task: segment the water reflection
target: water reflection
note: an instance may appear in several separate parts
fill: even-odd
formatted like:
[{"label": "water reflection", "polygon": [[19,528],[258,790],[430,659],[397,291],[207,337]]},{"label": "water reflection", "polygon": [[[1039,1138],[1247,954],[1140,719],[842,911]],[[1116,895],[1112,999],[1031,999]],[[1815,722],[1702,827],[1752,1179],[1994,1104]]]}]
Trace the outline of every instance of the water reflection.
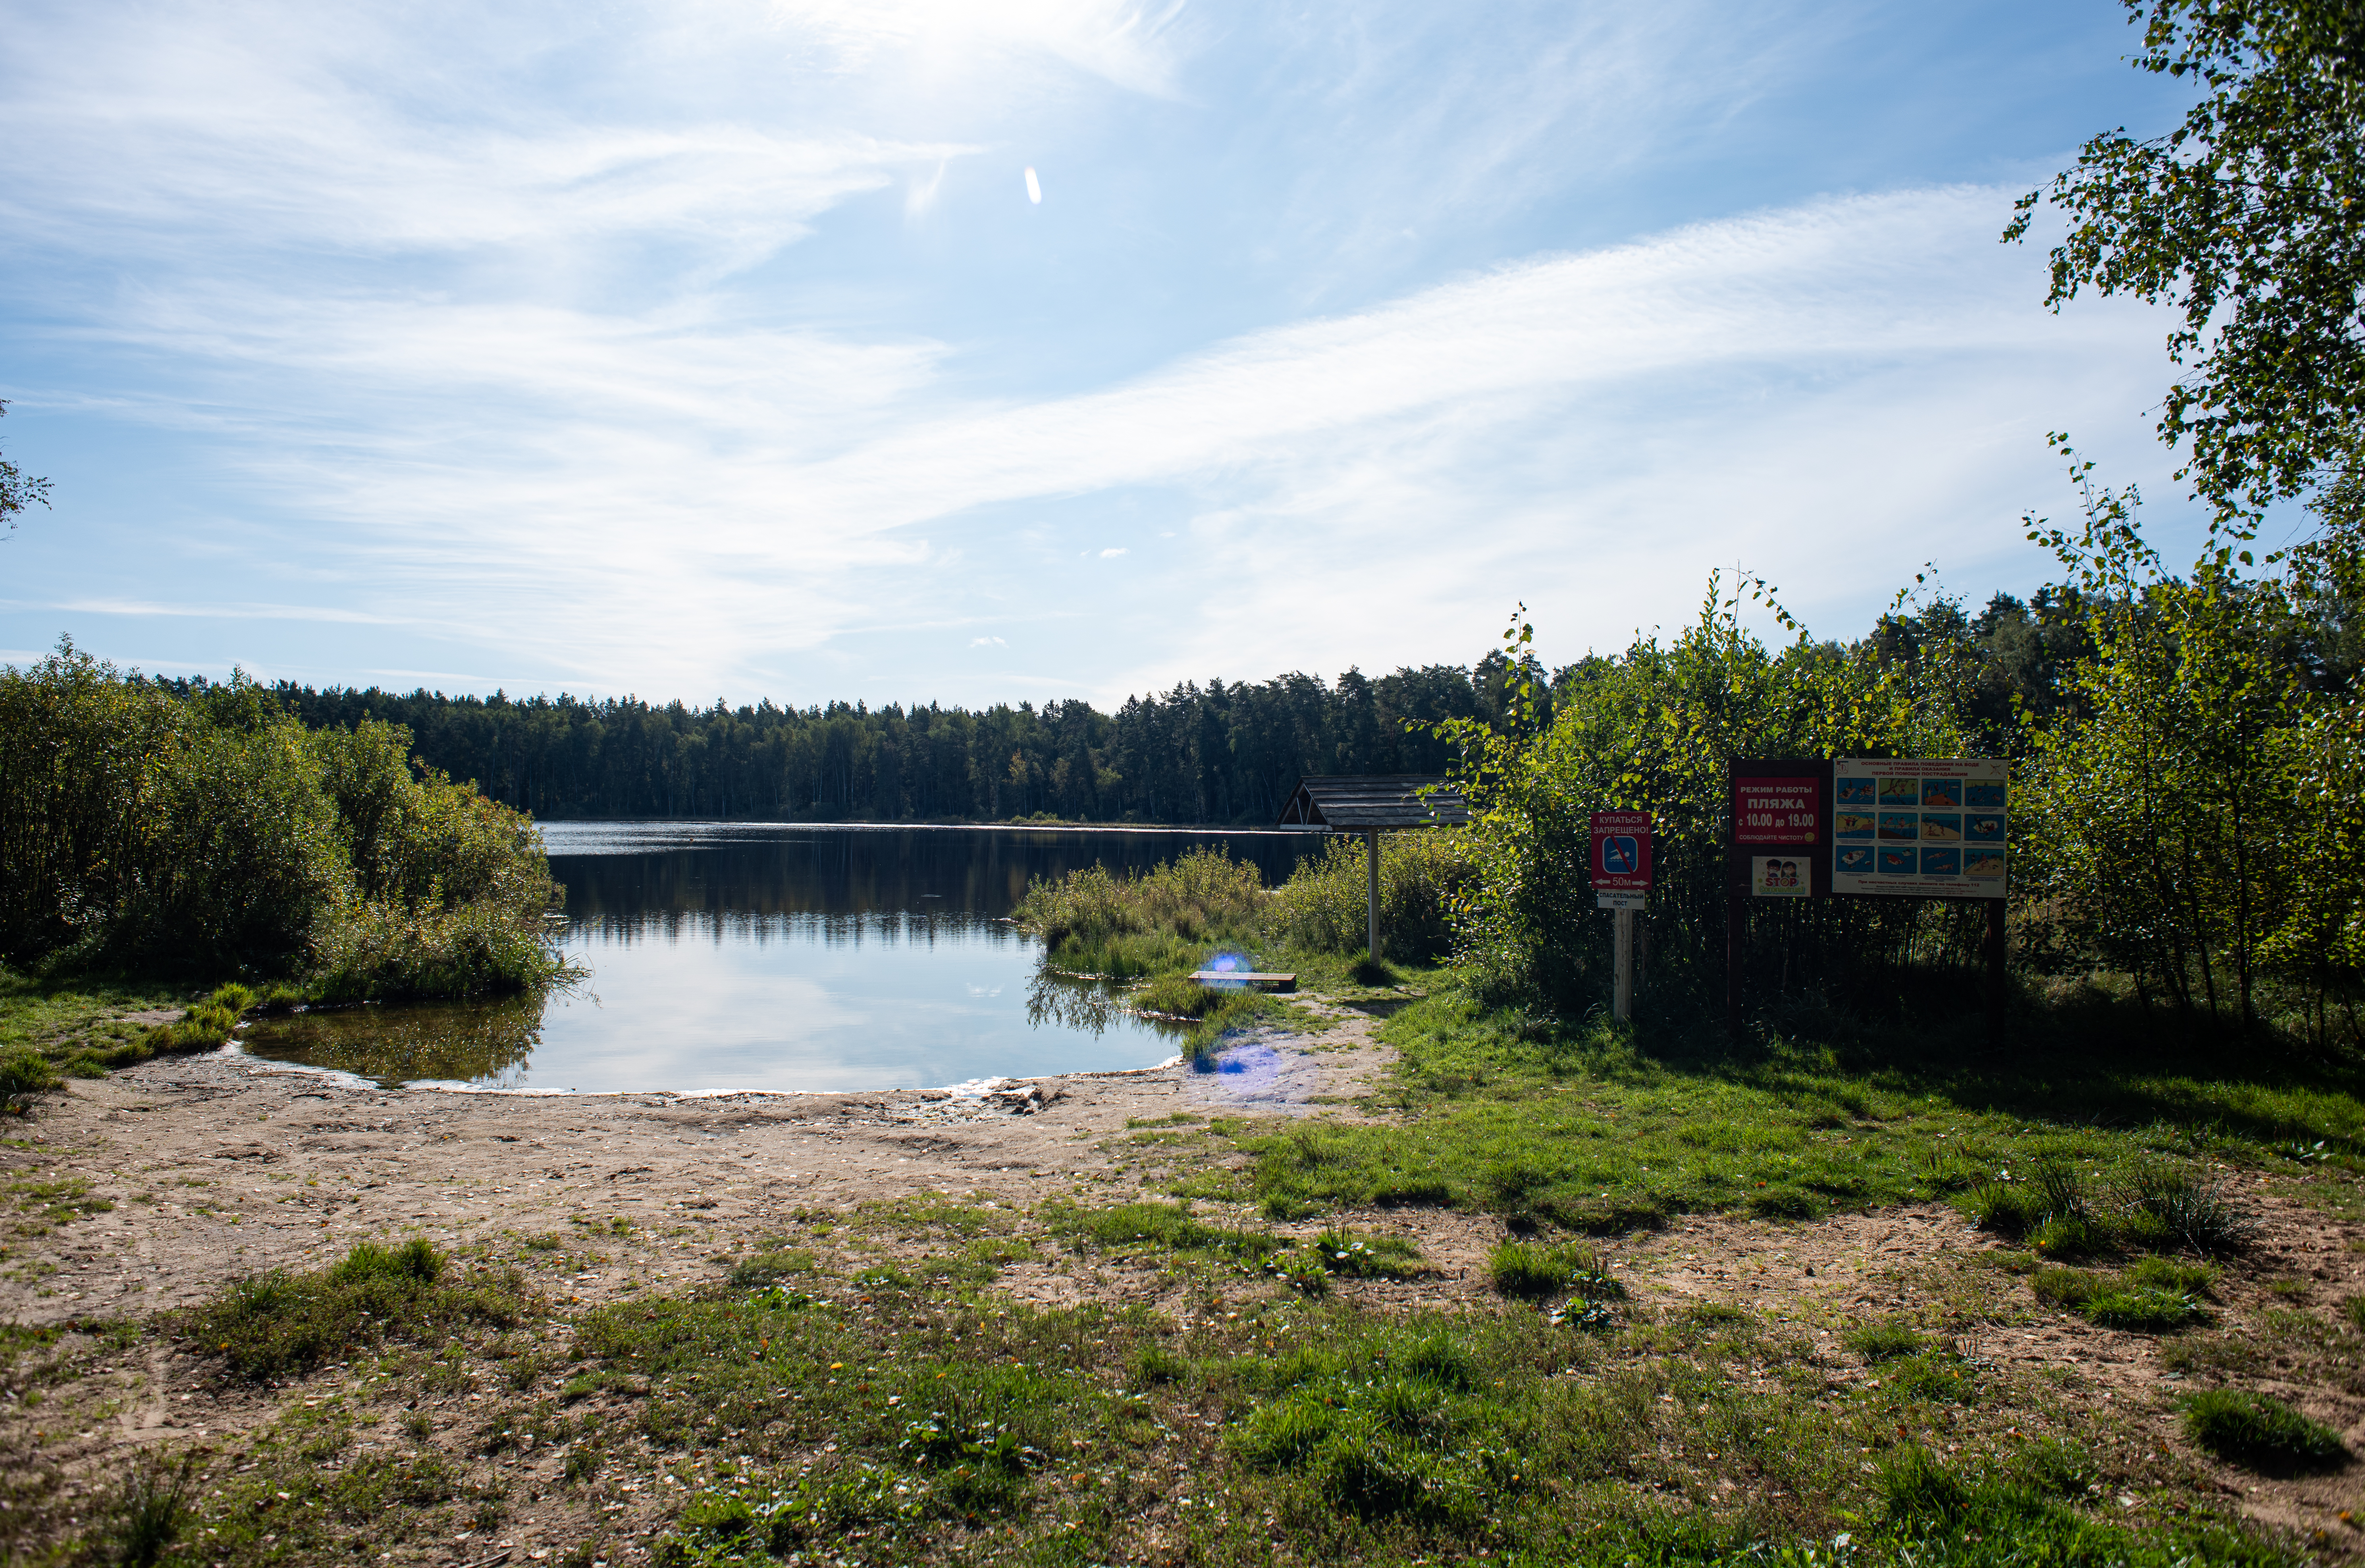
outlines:
[{"label": "water reflection", "polygon": [[358,1008],[314,1012],[263,1021],[255,1033],[269,1041],[268,1056],[353,1073],[387,1082],[426,1081],[467,1082],[499,1088],[523,1087],[526,1063],[538,1044],[545,1004],[539,999],[511,999],[479,1003]]},{"label": "water reflection", "polygon": [[1113,1026],[1126,1021],[1147,1025],[1157,1034],[1172,1039],[1187,1033],[1190,1026],[1160,1019],[1141,1019],[1126,1009],[1119,996],[1102,982],[1068,976],[1039,967],[1029,987],[1026,1002],[1028,1023],[1037,1028],[1054,1026],[1098,1036]]},{"label": "water reflection", "polygon": [[1004,920],[1030,879],[1093,864],[1135,870],[1205,843],[1258,861],[1271,882],[1283,879],[1307,840],[1304,835],[928,829],[833,829],[778,824],[563,823],[544,826],[554,872],[569,891],[561,945],[588,979],[540,1011],[521,1002],[353,1011],[267,1021],[250,1032],[251,1051],[391,1079],[592,1091],[848,1090],[950,1085],[985,1078],[1148,1067],[1174,1054],[1170,1031],[1127,1013],[1099,985],[1062,983],[1041,974],[1037,944]]}]

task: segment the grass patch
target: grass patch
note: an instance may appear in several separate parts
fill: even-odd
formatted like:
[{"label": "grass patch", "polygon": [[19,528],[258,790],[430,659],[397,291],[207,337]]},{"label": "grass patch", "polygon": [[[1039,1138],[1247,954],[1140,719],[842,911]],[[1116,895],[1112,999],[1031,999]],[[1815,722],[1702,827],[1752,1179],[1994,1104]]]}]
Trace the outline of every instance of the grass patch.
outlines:
[{"label": "grass patch", "polygon": [[1288,1241],[1271,1233],[1209,1223],[1193,1215],[1187,1203],[1166,1204],[1151,1202],[1093,1209],[1048,1207],[1043,1218],[1054,1234],[1067,1237],[1072,1244],[1116,1253],[1152,1252],[1217,1259],[1260,1266],[1271,1255],[1289,1249]]},{"label": "grass patch", "polygon": [[800,1249],[767,1249],[751,1254],[738,1260],[729,1272],[728,1281],[734,1287],[757,1288],[773,1284],[784,1279],[811,1272],[816,1267],[814,1257],[810,1251]]},{"label": "grass patch", "polygon": [[466,1276],[421,1238],[395,1248],[363,1242],[329,1269],[308,1272],[275,1271],[235,1282],[185,1315],[188,1336],[200,1352],[219,1356],[235,1372],[252,1379],[305,1372],[353,1346],[375,1344],[390,1338],[415,1340],[438,1338],[461,1327],[514,1325],[526,1312],[525,1282],[513,1270]]},{"label": "grass patch", "polygon": [[1400,1114],[1395,1125],[1302,1124],[1242,1137],[1253,1159],[1249,1193],[1275,1214],[1313,1214],[1403,1204],[1477,1209],[1597,1236],[1653,1227],[1682,1213],[1737,1213],[1780,1220],[1939,1199],[2055,1263],[2158,1250],[2227,1256],[2246,1246],[2253,1223],[2209,1167],[2270,1152],[2303,1130],[2343,1145],[2365,1131],[2365,1104],[2344,1075],[2304,1061],[2249,1060],[2256,1077],[2226,1076],[2224,1058],[2197,1050],[2187,1074],[2177,1054],[2099,1032],[2073,1051],[2022,1053],[2039,1066],[1997,1065],[1982,1055],[1976,1030],[1931,1029],[1903,1050],[1890,1035],[1858,1049],[1777,1039],[1738,1046],[1708,1036],[1651,1035],[1482,1006],[1466,992],[1444,985],[1393,1012],[1381,1036],[1399,1055],[1379,1104]]},{"label": "grass patch", "polygon": [[151,1025],[129,1021],[128,1014],[185,1008],[189,993],[185,988],[88,980],[43,980],[0,967],[0,1059],[29,1051],[54,1069],[78,1076],[133,1064],[153,1054],[144,1042]]},{"label": "grass patch", "polygon": [[2031,1278],[2032,1292],[2040,1303],[2074,1312],[2100,1327],[2146,1333],[2172,1333],[2207,1322],[2210,1315],[2191,1292],[2192,1286],[2214,1278],[2161,1260],[2146,1261],[2153,1265],[2123,1274],[2064,1267],[2040,1268]]},{"label": "grass patch", "polygon": [[2191,1395],[2182,1402],[2185,1429],[2196,1443],[2229,1461],[2270,1473],[2325,1469],[2347,1463],[2349,1456],[2338,1434],[2270,1394],[2235,1390],[2216,1390]]},{"label": "grass patch", "polygon": [[1843,1343],[1868,1361],[1883,1361],[1915,1355],[1925,1350],[1930,1342],[1926,1336],[1902,1323],[1889,1322],[1872,1325],[1850,1332],[1844,1337]]},{"label": "grass patch", "polygon": [[[787,1285],[729,1283],[611,1304],[577,1316],[563,1359],[518,1333],[470,1333],[455,1323],[307,1382],[275,1422],[204,1455],[162,1562],[316,1562],[438,1554],[472,1560],[548,1543],[554,1561],[706,1564],[845,1558],[866,1562],[1122,1562],[1189,1558],[1228,1568],[1275,1562],[1526,1562],[1586,1564],[1765,1562],[1764,1542],[1849,1540],[1855,1564],[2281,1563],[2273,1549],[2163,1509],[2128,1529],[2113,1495],[2160,1479],[2100,1412],[1900,1341],[1874,1377],[1836,1388],[1811,1336],[1773,1316],[1718,1306],[1585,1323],[1508,1303],[1438,1312],[1275,1290],[1254,1260],[1363,1246],[1394,1267],[1411,1250],[1339,1228],[1277,1252],[1272,1238],[1158,1204],[1041,1215],[1074,1244],[1216,1266],[1174,1281],[1184,1298],[1172,1315],[1133,1306],[1038,1307],[942,1278],[904,1256],[899,1281],[821,1261]],[[115,1527],[132,1511],[120,1493],[26,1557],[116,1561]],[[925,1242],[1007,1213],[927,1201],[848,1216],[857,1226],[902,1225]],[[457,1265],[392,1251],[347,1260],[346,1278],[456,1286]],[[95,1362],[110,1342],[65,1332],[25,1338],[21,1358]],[[35,1506],[62,1531],[75,1505],[17,1489],[0,1528],[23,1530]],[[1943,1430],[1960,1455],[1919,1452],[1906,1434]],[[1582,1271],[1583,1246],[1519,1243]],[[1030,1233],[983,1228],[962,1245],[1017,1245]],[[12,1386],[57,1388],[20,1367]]]},{"label": "grass patch", "polygon": [[1597,1251],[1581,1242],[1548,1244],[1507,1240],[1494,1247],[1488,1260],[1488,1281],[1500,1294],[1523,1299],[1545,1299],[1573,1291],[1596,1298],[1623,1297],[1625,1289],[1606,1271]]}]

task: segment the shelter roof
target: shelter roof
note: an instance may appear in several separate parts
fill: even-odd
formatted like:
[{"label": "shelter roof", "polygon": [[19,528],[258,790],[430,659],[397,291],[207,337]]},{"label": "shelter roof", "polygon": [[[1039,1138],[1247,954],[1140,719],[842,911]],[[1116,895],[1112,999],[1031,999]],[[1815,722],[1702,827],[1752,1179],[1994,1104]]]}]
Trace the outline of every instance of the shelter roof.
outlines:
[{"label": "shelter roof", "polygon": [[1390,830],[1466,823],[1470,814],[1462,794],[1438,775],[1382,775],[1378,776],[1304,776],[1280,812],[1278,825],[1323,825],[1337,830]]}]

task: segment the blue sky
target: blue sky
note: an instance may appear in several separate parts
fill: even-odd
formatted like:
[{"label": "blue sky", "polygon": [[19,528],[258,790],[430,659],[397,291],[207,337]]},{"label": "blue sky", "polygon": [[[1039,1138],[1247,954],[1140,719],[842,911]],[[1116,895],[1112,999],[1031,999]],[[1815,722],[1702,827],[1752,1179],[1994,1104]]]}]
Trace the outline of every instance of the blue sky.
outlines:
[{"label": "blue sky", "polygon": [[1998,245],[2011,206],[2099,129],[2168,124],[2178,89],[2123,63],[2134,38],[2115,0],[1969,4],[1332,5],[923,0],[480,6],[0,0],[0,344],[1,449],[56,488],[0,550],[0,659],[35,658],[62,633],[122,664],[339,684],[786,700],[1116,700],[1182,679],[1473,660],[1523,599],[1553,663],[1689,617],[1712,568],[1763,572],[1820,633],[1854,635],[1926,561],[1968,599],[2045,580],[2020,515],[2070,507],[2044,432],[2067,427],[2113,479],[2143,481],[2171,547],[2192,529],[2149,431],[2168,374],[2158,313],[2111,301],[2046,312],[2043,248]]}]

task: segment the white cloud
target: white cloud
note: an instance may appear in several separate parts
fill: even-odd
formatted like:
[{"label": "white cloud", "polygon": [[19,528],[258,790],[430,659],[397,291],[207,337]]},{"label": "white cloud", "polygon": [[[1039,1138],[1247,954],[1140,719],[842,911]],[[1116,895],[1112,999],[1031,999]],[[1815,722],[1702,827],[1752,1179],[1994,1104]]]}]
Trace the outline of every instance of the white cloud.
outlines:
[{"label": "white cloud", "polygon": [[[2011,192],[1968,185],[1829,198],[1578,253],[1538,253],[1440,282],[1419,266],[1378,303],[1304,319],[1305,300],[1370,299],[1407,234],[1483,222],[1535,199],[1576,146],[1609,167],[1699,134],[1803,48],[1788,10],[1709,27],[1703,12],[1542,8],[1481,30],[1449,10],[1337,16],[1064,0],[715,0],[692,7],[370,10],[165,3],[125,27],[66,4],[20,6],[0,73],[0,133],[43,151],[0,188],[0,252],[45,282],[45,315],[11,319],[19,342],[101,366],[48,398],[201,440],[230,498],[173,560],[209,552],[280,575],[237,615],[402,628],[374,665],[500,670],[505,684],[793,696],[930,671],[919,626],[1027,625],[1030,655],[1105,699],[1182,678],[1470,657],[1524,595],[1556,637],[1608,642],[1687,610],[1708,566],[1743,560],[1838,614],[1894,581],[1899,561],[2001,562],[2020,507],[2050,500],[2042,429],[2130,430],[2157,384],[2158,326],[2124,308],[2043,313],[2040,256],[1995,246]],[[1113,307],[1062,320],[1058,303],[1116,267],[1094,245],[1121,225],[1184,227],[1194,209],[1157,199],[1182,170],[1087,157],[1105,137],[1180,124],[1211,40],[1245,28],[1272,57],[1273,107],[1230,98],[1263,231],[1236,265],[1287,283],[1242,319],[1284,325],[1093,358]],[[171,583],[116,580],[138,563],[89,561],[26,592],[92,613],[174,618]],[[941,309],[883,283],[901,245],[952,256]],[[1026,238],[990,256],[961,184],[970,170]],[[1035,212],[1013,197],[1026,159],[1058,170],[1057,201]],[[1083,575],[1109,533],[1143,540],[1141,570]],[[1005,326],[1001,305],[1042,297],[1050,328]]]},{"label": "white cloud", "polygon": [[[1993,245],[2002,192],[1960,188],[1821,201],[1587,254],[1543,257],[1416,293],[1380,308],[1250,335],[1104,392],[982,403],[945,382],[937,346],[751,330],[712,306],[636,317],[405,299],[163,301],[121,331],[148,346],[242,364],[286,389],[331,386],[368,433],[318,437],[299,407],[252,413],[243,462],[296,512],[337,520],[365,614],[425,599],[486,651],[476,659],[612,689],[719,690],[782,653],[822,654],[864,627],[880,595],[932,616],[980,602],[1033,617],[1061,591],[1011,573],[992,508],[1149,489],[1190,510],[1189,547],[1152,581],[1222,584],[1205,610],[1166,622],[1119,667],[1082,643],[1103,698],[1213,669],[1238,676],[1471,655],[1517,596],[1592,638],[1682,612],[1709,566],[1743,559],[1835,603],[1893,581],[1897,560],[1990,558],[2046,463],[2037,432],[2135,398],[2122,368],[2157,340],[2148,319],[2108,308],[2058,319],[2034,308],[2035,257]],[[1599,590],[1604,568],[1640,589]]]}]

